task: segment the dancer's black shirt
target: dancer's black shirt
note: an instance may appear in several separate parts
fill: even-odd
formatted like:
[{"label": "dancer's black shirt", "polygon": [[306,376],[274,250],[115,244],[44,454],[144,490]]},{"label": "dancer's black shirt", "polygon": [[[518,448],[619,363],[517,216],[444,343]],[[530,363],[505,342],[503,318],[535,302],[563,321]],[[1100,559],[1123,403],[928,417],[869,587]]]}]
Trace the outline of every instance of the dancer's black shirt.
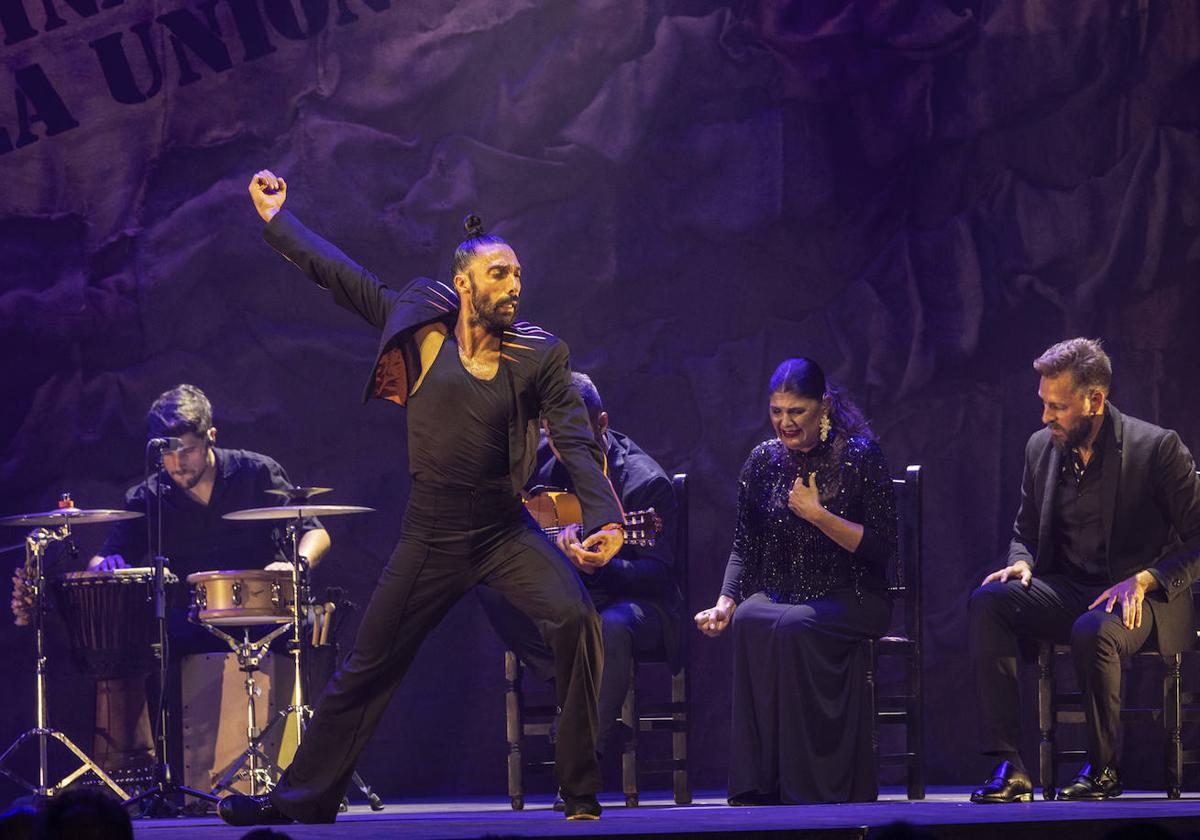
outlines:
[{"label": "dancer's black shirt", "polygon": [[[408,400],[408,446],[411,475],[419,483],[456,488],[512,491],[509,476],[509,441],[510,389],[507,382],[507,365],[500,365],[492,380],[480,380],[468,372],[461,362],[456,341],[448,335],[419,388]],[[470,431],[447,434],[448,429],[465,429]]]}]

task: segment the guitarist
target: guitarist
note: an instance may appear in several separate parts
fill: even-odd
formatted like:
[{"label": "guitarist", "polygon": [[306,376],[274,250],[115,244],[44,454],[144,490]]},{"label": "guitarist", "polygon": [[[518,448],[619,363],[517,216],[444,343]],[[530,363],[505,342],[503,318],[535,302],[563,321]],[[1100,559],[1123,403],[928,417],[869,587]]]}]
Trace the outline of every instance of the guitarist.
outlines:
[{"label": "guitarist", "polygon": [[[602,755],[606,748],[621,749],[614,739],[622,725],[619,719],[633,655],[664,651],[674,670],[679,667],[682,601],[675,570],[674,527],[676,504],[670,480],[660,465],[627,436],[612,429],[597,388],[588,375],[574,371],[571,381],[586,407],[594,437],[606,456],[606,471],[626,513],[654,508],[665,524],[652,546],[634,546],[628,541],[604,567],[597,567],[586,555],[572,548],[578,526],[568,526],[558,535],[558,543],[579,573],[601,617],[604,652],[604,668],[599,690],[600,735],[597,740],[597,753]],[[476,590],[487,615],[504,642],[542,679],[551,681],[554,675],[552,653],[533,624],[494,589],[482,588]],[[537,455],[537,467],[526,491],[539,487],[574,490],[549,429],[545,424]]]}]

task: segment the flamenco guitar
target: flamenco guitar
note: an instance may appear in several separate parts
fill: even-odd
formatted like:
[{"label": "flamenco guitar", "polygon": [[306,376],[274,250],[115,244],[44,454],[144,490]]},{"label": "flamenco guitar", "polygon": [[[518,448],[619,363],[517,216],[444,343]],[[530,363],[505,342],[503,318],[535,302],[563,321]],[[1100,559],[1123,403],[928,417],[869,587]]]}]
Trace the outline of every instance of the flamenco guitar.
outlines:
[{"label": "flamenco guitar", "polygon": [[[523,500],[526,508],[544,533],[553,541],[566,526],[582,524],[583,518],[581,505],[577,496],[567,491],[539,486],[533,489],[530,495]],[[646,547],[652,546],[662,529],[662,520],[653,508],[625,513],[623,527],[625,544]]]}]

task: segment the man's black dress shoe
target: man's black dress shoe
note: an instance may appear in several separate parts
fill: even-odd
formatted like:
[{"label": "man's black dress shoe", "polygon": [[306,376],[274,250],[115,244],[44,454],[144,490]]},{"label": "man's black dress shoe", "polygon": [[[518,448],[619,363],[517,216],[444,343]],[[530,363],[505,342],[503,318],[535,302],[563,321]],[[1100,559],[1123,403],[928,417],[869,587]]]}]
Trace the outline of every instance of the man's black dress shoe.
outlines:
[{"label": "man's black dress shoe", "polygon": [[1032,782],[1026,773],[1015,771],[1009,761],[1003,761],[994,769],[992,777],[981,787],[977,789],[971,794],[970,801],[979,804],[1022,802],[1031,802],[1033,798]]},{"label": "man's black dress shoe", "polygon": [[581,796],[563,796],[566,820],[599,820],[602,808],[594,795],[583,795]]},{"label": "man's black dress shoe", "polygon": [[1077,801],[1098,801],[1118,796],[1124,791],[1115,770],[1110,765],[1097,770],[1089,763],[1083,766],[1076,777],[1058,792],[1058,799]]},{"label": "man's black dress shoe", "polygon": [[234,794],[221,799],[218,806],[218,814],[225,823],[235,826],[276,825],[289,824],[295,821],[278,810],[271,802],[268,795],[253,796]]}]

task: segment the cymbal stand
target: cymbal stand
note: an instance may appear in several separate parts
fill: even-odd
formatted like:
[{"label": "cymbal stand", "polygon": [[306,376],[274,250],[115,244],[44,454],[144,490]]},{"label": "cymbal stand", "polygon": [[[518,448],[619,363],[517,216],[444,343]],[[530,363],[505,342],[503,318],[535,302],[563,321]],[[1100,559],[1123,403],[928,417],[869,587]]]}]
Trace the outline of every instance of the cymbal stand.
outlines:
[{"label": "cymbal stand", "polygon": [[[26,539],[26,568],[32,572],[36,658],[36,726],[20,735],[0,757],[0,773],[29,790],[39,799],[56,795],[77,779],[89,772],[93,773],[122,800],[129,796],[110,776],[63,733],[48,725],[46,680],[47,666],[44,623],[45,606],[44,554],[49,544],[70,539],[70,522],[52,528],[38,528],[30,532]],[[7,760],[23,743],[34,737],[38,742],[39,763],[37,785],[31,784],[5,767]],[[48,754],[49,739],[57,740],[80,760],[80,766],[52,786],[49,781]]]},{"label": "cymbal stand", "polygon": [[[294,691],[292,701],[286,709],[280,711],[280,715],[272,725],[292,714],[297,714],[297,749],[302,741],[305,728],[313,715],[313,709],[306,703],[302,670],[303,642],[300,609],[310,603],[308,580],[309,567],[307,560],[299,554],[299,540],[304,518],[298,513],[295,521],[288,523],[287,532],[292,550],[292,576],[296,596],[293,607],[292,637],[289,641],[289,652],[293,659]],[[352,783],[364,794],[372,811],[381,811],[385,806],[356,770],[352,774]]]}]

